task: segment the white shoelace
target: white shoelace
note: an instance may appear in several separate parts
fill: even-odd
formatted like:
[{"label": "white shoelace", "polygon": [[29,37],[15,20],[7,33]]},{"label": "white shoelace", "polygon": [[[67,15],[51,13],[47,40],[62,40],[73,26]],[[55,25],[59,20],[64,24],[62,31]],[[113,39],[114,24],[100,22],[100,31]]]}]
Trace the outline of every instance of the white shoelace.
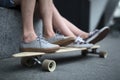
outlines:
[{"label": "white shoelace", "polygon": [[86,42],[82,39],[82,38],[78,36],[75,40],[76,41],[73,43],[77,44],[81,44]]},{"label": "white shoelace", "polygon": [[91,36],[98,32],[100,30],[96,29],[95,30],[90,32],[89,35]]}]

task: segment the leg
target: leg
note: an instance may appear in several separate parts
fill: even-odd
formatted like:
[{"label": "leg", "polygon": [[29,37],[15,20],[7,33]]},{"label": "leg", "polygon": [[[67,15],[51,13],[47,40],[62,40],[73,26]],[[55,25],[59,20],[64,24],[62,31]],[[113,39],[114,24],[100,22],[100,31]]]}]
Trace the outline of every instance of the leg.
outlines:
[{"label": "leg", "polygon": [[44,37],[49,38],[55,36],[55,34],[53,30],[52,21],[52,13],[53,15],[52,6],[51,8],[52,4],[51,6],[52,0],[39,0],[39,9],[41,17],[43,21],[44,31]]},{"label": "leg", "polygon": [[33,17],[34,11],[36,0],[21,0],[21,8],[22,14],[23,28],[23,38],[25,42],[30,42],[36,39],[37,35],[35,33],[33,25]]},{"label": "leg", "polygon": [[[54,19],[53,17],[54,21],[53,19],[54,23],[54,26],[59,29],[61,30],[59,31],[63,33],[62,34],[69,36],[73,36],[74,33],[74,36],[79,36],[83,38],[84,38],[88,37],[88,33],[85,32],[79,29],[74,25],[71,23],[66,19],[60,15],[58,11],[54,5],[53,3],[54,14],[53,15]],[[58,25],[59,25],[59,26],[58,27]]]},{"label": "leg", "polygon": [[71,31],[67,26],[63,20],[61,16],[55,7],[53,3],[52,2],[53,15],[53,22],[54,28],[63,34],[63,35],[72,37],[76,38],[76,35],[72,34],[74,33],[72,32]]},{"label": "leg", "polygon": [[85,32],[78,28],[73,24],[63,17],[63,20],[69,29],[77,36],[79,36],[84,39],[88,37],[89,35],[89,33]]},{"label": "leg", "polygon": [[40,9],[41,13],[40,11],[43,20],[44,30],[44,37],[49,38],[53,37],[54,35],[55,37],[55,34],[53,30],[53,26],[54,24],[59,27],[56,27],[60,30],[59,28],[63,29],[61,31],[67,35],[68,37],[70,33],[71,36],[72,34],[72,37],[75,37],[73,33],[71,33],[71,31],[66,27],[63,26],[67,26],[61,21],[63,20],[59,20],[62,18],[58,17],[59,19],[55,19],[58,18],[54,16],[57,16],[57,14],[54,15],[53,11],[54,13],[53,5],[53,1],[51,0],[39,0],[40,5]]},{"label": "leg", "polygon": [[22,1],[18,0],[14,0],[15,4],[16,5],[20,5],[21,7],[22,14],[22,18],[23,32],[23,40],[26,42],[30,42],[36,39],[37,35],[35,33],[33,26],[33,17],[34,11],[36,0],[20,0]]}]

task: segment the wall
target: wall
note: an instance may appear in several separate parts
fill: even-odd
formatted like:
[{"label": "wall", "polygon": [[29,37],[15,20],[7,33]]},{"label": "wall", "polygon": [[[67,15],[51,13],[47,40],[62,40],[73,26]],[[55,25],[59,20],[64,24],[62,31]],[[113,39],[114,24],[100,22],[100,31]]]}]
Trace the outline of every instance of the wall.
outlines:
[{"label": "wall", "polygon": [[[10,57],[13,55],[11,54],[18,53],[19,51],[20,45],[22,38],[22,30],[21,15],[19,11],[11,9],[1,8],[0,6],[0,59]],[[41,20],[36,18],[34,21],[35,21],[35,29],[37,34],[42,34],[42,24]]]},{"label": "wall", "polygon": [[102,16],[107,4],[108,0],[90,0],[90,31],[91,31],[96,28],[98,24],[100,19]]}]

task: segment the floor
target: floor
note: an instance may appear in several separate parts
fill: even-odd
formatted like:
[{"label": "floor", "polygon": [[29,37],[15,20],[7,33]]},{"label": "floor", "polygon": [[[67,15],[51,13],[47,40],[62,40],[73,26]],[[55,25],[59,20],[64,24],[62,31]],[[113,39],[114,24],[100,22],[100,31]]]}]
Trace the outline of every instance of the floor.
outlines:
[{"label": "floor", "polygon": [[120,80],[120,44],[120,39],[119,32],[113,31],[115,32],[111,32],[104,40],[99,43],[97,43],[101,45],[101,46],[100,50],[104,50],[108,52],[108,56],[106,59],[102,58],[97,57],[99,56],[93,55],[88,55],[88,56],[83,58],[83,57],[79,56],[82,54],[79,51],[73,52],[69,54],[65,54],[47,55],[42,57],[42,59],[48,58],[51,59],[55,60],[57,63],[57,67],[55,71],[53,72],[47,72],[42,70],[41,67],[42,66],[36,66],[32,68],[26,68],[20,65],[20,58],[12,58],[0,60],[0,80]]}]

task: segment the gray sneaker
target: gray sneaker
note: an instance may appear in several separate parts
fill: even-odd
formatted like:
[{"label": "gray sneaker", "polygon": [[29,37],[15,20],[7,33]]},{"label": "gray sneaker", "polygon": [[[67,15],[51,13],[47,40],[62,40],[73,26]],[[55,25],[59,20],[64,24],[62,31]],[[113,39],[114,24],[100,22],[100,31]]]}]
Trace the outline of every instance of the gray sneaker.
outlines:
[{"label": "gray sneaker", "polygon": [[102,40],[106,37],[109,32],[109,27],[103,27],[103,28],[99,30],[95,30],[91,32],[90,33],[89,37],[86,39],[84,40],[88,43],[90,43],[94,44]]},{"label": "gray sneaker", "polygon": [[21,45],[21,51],[24,52],[44,52],[48,53],[58,51],[56,50],[60,49],[60,46],[55,44],[52,44],[47,41],[43,38],[39,37],[37,37],[37,39],[29,43],[22,42]]},{"label": "gray sneaker", "polygon": [[74,42],[75,39],[72,37],[66,37],[63,35],[57,34],[53,37],[48,39],[45,39],[51,43],[56,44],[57,44],[61,46],[65,46],[73,42]]}]

